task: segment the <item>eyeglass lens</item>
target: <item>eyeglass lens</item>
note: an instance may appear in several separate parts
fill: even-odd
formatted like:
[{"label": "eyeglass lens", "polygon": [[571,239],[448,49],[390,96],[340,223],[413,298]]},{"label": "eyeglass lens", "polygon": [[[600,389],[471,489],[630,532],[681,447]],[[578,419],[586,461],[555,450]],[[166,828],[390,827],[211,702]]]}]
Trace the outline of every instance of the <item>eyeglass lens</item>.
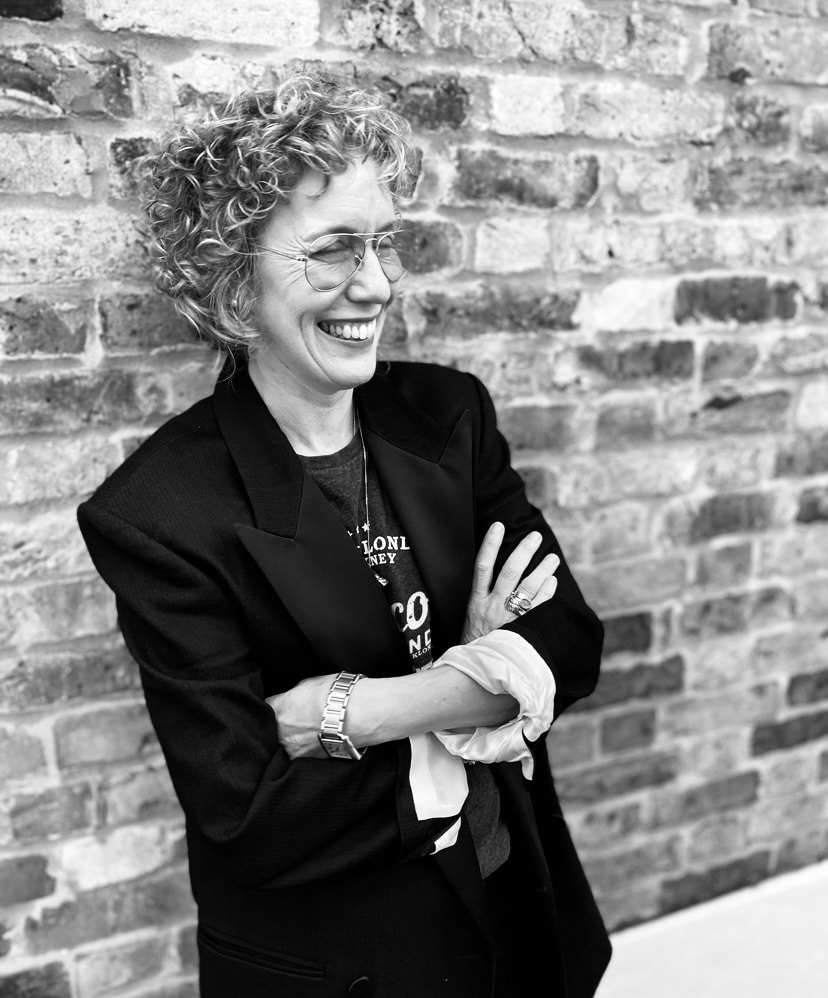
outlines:
[{"label": "eyeglass lens", "polygon": [[[308,281],[314,289],[321,291],[333,290],[348,281],[359,268],[367,250],[366,241],[361,235],[349,233],[335,233],[323,236],[315,240],[308,249],[306,260],[306,275]],[[404,229],[368,239],[373,245],[380,266],[387,279],[392,283],[400,280],[407,270],[408,250],[410,239]]]}]

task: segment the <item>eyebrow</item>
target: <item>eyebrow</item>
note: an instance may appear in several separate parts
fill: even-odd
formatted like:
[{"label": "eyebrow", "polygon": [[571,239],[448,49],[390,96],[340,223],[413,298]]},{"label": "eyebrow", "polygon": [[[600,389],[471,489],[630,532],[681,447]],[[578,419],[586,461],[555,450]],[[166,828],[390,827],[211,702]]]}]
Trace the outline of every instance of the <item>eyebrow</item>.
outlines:
[{"label": "eyebrow", "polygon": [[368,233],[358,229],[346,225],[336,226],[319,231],[303,237],[309,243],[323,236],[341,233],[344,234],[369,234],[391,232],[398,228],[401,220],[397,217],[395,218],[376,230],[372,233]]}]

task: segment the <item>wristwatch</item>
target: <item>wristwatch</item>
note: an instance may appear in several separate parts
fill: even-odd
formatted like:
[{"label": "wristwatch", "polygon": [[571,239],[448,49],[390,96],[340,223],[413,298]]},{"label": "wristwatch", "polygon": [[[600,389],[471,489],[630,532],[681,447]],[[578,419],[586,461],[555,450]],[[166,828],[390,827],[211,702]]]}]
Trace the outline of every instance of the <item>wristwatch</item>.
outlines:
[{"label": "wristwatch", "polygon": [[358,749],[343,731],[347,705],[353,688],[360,679],[364,678],[363,674],[356,674],[342,671],[338,673],[331,686],[323,709],[320,730],[318,736],[321,745],[330,758],[357,761],[364,755],[364,750]]}]

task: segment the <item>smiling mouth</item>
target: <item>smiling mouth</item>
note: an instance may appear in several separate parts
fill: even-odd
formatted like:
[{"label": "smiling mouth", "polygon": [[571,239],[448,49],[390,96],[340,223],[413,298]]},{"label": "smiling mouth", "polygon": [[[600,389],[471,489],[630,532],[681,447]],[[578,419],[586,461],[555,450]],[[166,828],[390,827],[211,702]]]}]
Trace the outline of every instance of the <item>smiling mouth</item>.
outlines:
[{"label": "smiling mouth", "polygon": [[335,338],[346,340],[366,341],[372,339],[376,331],[377,323],[376,318],[366,322],[331,322],[321,321],[317,324],[322,331]]}]

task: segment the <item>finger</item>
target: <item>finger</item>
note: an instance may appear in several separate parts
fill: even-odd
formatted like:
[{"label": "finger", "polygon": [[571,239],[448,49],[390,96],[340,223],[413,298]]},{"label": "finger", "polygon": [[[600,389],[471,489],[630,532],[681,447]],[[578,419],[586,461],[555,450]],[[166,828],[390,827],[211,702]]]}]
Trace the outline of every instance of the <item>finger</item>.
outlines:
[{"label": "finger", "polygon": [[553,577],[560,563],[560,558],[553,553],[547,554],[537,567],[529,574],[520,580],[518,588],[530,597],[534,597],[536,593],[540,590],[543,584],[550,576]]},{"label": "finger", "polygon": [[490,591],[492,578],[493,568],[505,534],[505,528],[502,523],[496,521],[488,529],[482,542],[475,561],[472,589],[472,597],[479,598],[488,596]]},{"label": "finger", "polygon": [[534,554],[541,543],[542,538],[540,532],[532,531],[522,539],[506,560],[494,585],[493,593],[504,599],[516,588]]},{"label": "finger", "polygon": [[558,582],[557,578],[553,575],[547,577],[538,591],[532,599],[533,608],[543,604],[554,596],[557,588]]}]

